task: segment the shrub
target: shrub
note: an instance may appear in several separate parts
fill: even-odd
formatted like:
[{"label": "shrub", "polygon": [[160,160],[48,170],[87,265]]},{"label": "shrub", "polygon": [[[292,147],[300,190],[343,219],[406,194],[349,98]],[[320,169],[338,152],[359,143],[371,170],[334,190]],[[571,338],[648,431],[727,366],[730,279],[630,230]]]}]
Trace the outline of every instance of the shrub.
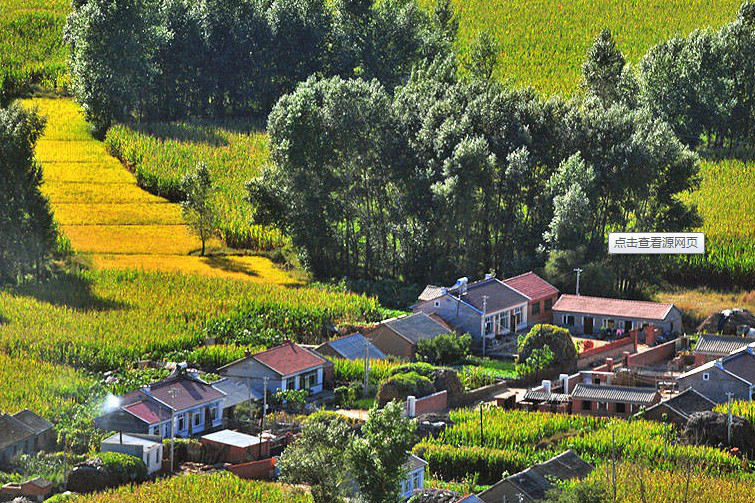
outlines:
[{"label": "shrub", "polygon": [[552,325],[542,324],[538,324],[533,327],[526,336],[520,338],[518,345],[519,357],[519,363],[523,363],[531,357],[534,351],[543,348],[548,347],[553,354],[553,362],[554,366],[560,369],[571,369],[575,367],[578,355],[577,351],[570,334],[567,329]]},{"label": "shrub", "polygon": [[125,454],[113,452],[102,452],[97,455],[103,462],[110,474],[118,480],[120,484],[135,482],[143,482],[147,477],[147,468],[144,462],[137,457]]},{"label": "shrub", "polygon": [[356,394],[354,393],[354,389],[348,386],[340,386],[334,389],[335,399],[335,404],[342,407],[349,408],[353,407],[356,400]]},{"label": "shrub", "polygon": [[377,398],[379,404],[384,405],[393,400],[405,400],[408,396],[423,397],[434,393],[436,390],[431,380],[426,377],[415,372],[397,373],[381,383],[378,391]]},{"label": "shrub", "polygon": [[416,354],[418,360],[438,365],[448,365],[457,363],[463,361],[470,353],[471,336],[467,334],[460,336],[454,333],[443,334],[432,339],[423,339],[418,342]]},{"label": "shrub", "polygon": [[396,374],[401,374],[414,372],[429,379],[432,379],[436,367],[428,363],[422,362],[418,362],[414,363],[406,363],[392,368],[387,377],[398,375]]}]

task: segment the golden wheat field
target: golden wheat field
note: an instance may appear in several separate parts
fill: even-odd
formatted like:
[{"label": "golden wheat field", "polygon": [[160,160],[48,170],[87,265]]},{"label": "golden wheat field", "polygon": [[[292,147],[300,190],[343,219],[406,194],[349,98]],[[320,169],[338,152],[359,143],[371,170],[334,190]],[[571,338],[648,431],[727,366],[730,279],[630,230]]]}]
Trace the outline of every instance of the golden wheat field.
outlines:
[{"label": "golden wheat field", "polygon": [[[92,138],[78,106],[72,100],[39,98],[25,101],[26,106],[36,107],[48,120],[45,132],[36,149],[36,155],[44,169],[43,191],[50,199],[56,219],[75,250],[89,256],[94,267],[122,269],[129,268],[183,272],[277,284],[295,284],[299,283],[266,258],[233,256],[203,257],[196,256],[201,247],[201,242],[184,223],[179,206],[139,188],[133,175],[116,159],[108,154],[104,144]],[[221,241],[214,239],[209,242],[210,249],[221,247]]]}]

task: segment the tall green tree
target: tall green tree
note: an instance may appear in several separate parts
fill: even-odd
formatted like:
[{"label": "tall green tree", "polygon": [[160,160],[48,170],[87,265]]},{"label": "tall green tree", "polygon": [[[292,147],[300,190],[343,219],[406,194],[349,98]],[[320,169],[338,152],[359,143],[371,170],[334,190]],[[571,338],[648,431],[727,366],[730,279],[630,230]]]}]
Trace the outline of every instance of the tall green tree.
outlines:
[{"label": "tall green tree", "polygon": [[407,474],[404,465],[408,458],[408,451],[416,441],[416,423],[410,419],[403,416],[403,405],[393,400],[382,409],[374,408],[370,410],[368,418],[363,428],[363,438],[356,439],[353,444],[351,458],[353,466],[353,474],[363,496],[371,503],[398,503],[401,499],[400,484]]},{"label": "tall green tree", "polygon": [[478,34],[470,46],[469,51],[465,65],[467,69],[474,77],[479,79],[488,80],[492,78],[498,59],[498,47],[495,39],[488,31],[483,31]]},{"label": "tall green tree", "polygon": [[604,28],[594,42],[587,54],[587,60],[583,63],[582,68],[584,83],[588,91],[604,102],[609,104],[618,102],[620,98],[620,84],[626,61],[614,40],[610,29]]},{"label": "tall green tree", "polygon": [[41,277],[47,272],[47,266],[55,250],[57,233],[48,199],[40,191],[42,180],[42,169],[34,157],[34,146],[44,130],[45,121],[34,111],[25,110],[20,104],[13,104],[6,108],[0,108],[0,262],[0,282],[16,282],[30,275]]},{"label": "tall green tree", "polygon": [[201,256],[205,255],[207,241],[217,233],[218,223],[218,218],[215,208],[215,200],[218,190],[212,179],[210,171],[204,163],[200,163],[194,172],[186,175],[181,182],[181,187],[186,199],[181,203],[182,213],[189,226],[201,240]]},{"label": "tall green tree", "polygon": [[346,493],[349,480],[349,467],[347,459],[353,440],[350,428],[342,418],[320,415],[305,422],[300,436],[294,444],[288,447],[278,461],[277,466],[280,470],[282,481],[295,484],[304,483],[310,486],[314,503],[336,503],[342,501]]}]

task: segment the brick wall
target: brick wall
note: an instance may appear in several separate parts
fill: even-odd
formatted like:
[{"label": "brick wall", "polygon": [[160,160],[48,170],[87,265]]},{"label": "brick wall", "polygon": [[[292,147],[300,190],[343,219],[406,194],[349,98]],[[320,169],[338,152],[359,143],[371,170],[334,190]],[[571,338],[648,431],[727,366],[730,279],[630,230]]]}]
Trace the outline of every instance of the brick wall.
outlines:
[{"label": "brick wall", "polygon": [[228,470],[240,478],[250,480],[270,480],[272,472],[275,470],[276,458],[270,458],[264,460],[230,466]]},{"label": "brick wall", "polygon": [[639,353],[633,354],[628,357],[628,367],[634,367],[652,365],[669,360],[676,354],[676,340],[673,340],[651,348],[645,351]]},{"label": "brick wall", "polygon": [[441,411],[446,409],[448,406],[448,394],[446,390],[415,400],[415,413],[417,416],[422,414]]},{"label": "brick wall", "polygon": [[578,368],[586,368],[596,362],[600,362],[608,358],[619,359],[625,350],[634,351],[634,340],[630,337],[626,337],[601,346],[585,351],[580,354],[578,360]]}]

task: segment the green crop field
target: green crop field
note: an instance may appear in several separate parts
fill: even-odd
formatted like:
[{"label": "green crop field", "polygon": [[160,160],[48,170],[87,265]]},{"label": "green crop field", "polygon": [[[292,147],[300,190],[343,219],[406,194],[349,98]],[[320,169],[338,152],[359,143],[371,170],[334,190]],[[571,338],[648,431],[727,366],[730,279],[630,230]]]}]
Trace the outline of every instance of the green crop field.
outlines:
[{"label": "green crop field", "polygon": [[284,241],[282,234],[274,229],[264,229],[251,225],[251,206],[246,200],[245,185],[268,159],[267,136],[262,129],[242,120],[229,120],[219,124],[194,122],[148,124],[136,127],[117,125],[108,131],[105,143],[112,154],[122,160],[133,172],[140,187],[154,194],[176,201],[182,198],[180,184],[182,177],[194,170],[201,161],[210,168],[215,183],[219,189],[219,197],[213,202],[221,222],[220,231],[226,244],[236,248],[271,249],[282,245]]},{"label": "green crop field", "polygon": [[228,473],[217,473],[209,475],[190,475],[174,477],[138,486],[127,486],[94,495],[83,495],[69,500],[73,503],[192,503],[200,501],[231,503],[241,502],[256,503],[311,503],[312,499],[303,489],[288,487],[271,483],[242,480]]},{"label": "green crop field", "polygon": [[[495,73],[499,80],[508,81],[515,85],[528,85],[548,94],[556,93],[571,94],[579,87],[581,64],[590,45],[603,27],[609,27],[614,33],[618,43],[630,62],[637,62],[651,46],[677,33],[685,34],[697,28],[710,26],[717,27],[733,19],[741,2],[737,0],[594,0],[452,0],[457,11],[460,23],[458,42],[459,51],[464,53],[472,40],[482,31],[490,32],[498,42],[499,65]],[[433,0],[422,0],[425,5],[433,5]]]},{"label": "green crop field", "polygon": [[16,95],[30,91],[34,85],[50,90],[60,90],[66,86],[67,77],[66,68],[67,51],[63,44],[62,37],[66,17],[70,9],[70,0],[4,0],[0,5],[0,98],[3,94]]},{"label": "green crop field", "polygon": [[[192,349],[204,342],[202,330],[206,321],[244,309],[257,323],[249,329],[263,332],[270,330],[296,339],[320,337],[317,331],[323,323],[375,321],[385,315],[376,300],[353,294],[328,292],[320,289],[282,287],[245,281],[173,273],[104,270],[69,274],[41,284],[15,289],[0,290],[0,312],[5,320],[0,326],[0,350],[12,356],[26,354],[45,361],[98,371],[120,368],[142,357],[162,355],[172,351]],[[245,329],[243,321],[237,330]]]}]

